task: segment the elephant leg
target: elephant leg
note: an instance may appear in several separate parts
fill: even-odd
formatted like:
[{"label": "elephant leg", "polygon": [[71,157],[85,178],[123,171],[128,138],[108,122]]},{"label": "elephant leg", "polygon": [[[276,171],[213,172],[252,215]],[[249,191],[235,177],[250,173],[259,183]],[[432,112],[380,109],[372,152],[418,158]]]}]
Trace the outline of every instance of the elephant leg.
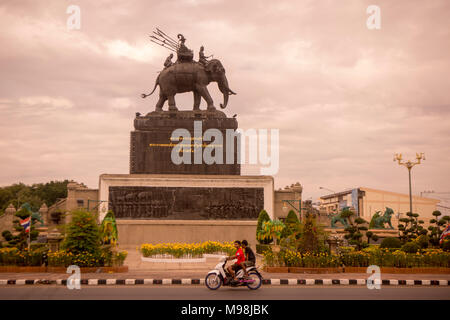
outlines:
[{"label": "elephant leg", "polygon": [[215,105],[214,107],[213,101],[206,87],[207,86],[197,86],[197,90],[202,97],[204,98],[207,103],[207,109],[210,110],[216,110]]},{"label": "elephant leg", "polygon": [[178,110],[176,106],[175,101],[174,95],[172,95],[168,97],[169,110],[172,111],[176,111]]},{"label": "elephant leg", "polygon": [[162,107],[163,107],[164,104],[167,99],[168,98],[162,95],[160,95],[160,97],[156,105],[155,110],[156,111],[163,111]]},{"label": "elephant leg", "polygon": [[199,110],[199,109],[201,98],[200,94],[196,91],[193,91],[194,97],[194,103],[193,110]]}]

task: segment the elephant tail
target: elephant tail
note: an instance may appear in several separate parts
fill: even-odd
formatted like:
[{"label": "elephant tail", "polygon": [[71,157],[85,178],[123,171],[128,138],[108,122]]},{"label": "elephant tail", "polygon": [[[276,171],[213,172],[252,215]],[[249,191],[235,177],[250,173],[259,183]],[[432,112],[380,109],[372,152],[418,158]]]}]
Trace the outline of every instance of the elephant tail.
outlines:
[{"label": "elephant tail", "polygon": [[143,98],[147,98],[145,97],[152,95],[153,93],[156,89],[156,88],[159,84],[159,74],[157,78],[158,79],[156,79],[154,87],[152,91],[148,94],[141,94],[142,99]]}]

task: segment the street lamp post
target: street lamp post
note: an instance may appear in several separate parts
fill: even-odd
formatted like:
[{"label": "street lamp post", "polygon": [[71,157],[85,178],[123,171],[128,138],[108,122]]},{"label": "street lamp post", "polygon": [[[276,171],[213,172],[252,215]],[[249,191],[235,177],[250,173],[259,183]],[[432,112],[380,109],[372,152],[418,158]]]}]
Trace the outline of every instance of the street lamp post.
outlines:
[{"label": "street lamp post", "polygon": [[334,194],[336,193],[336,192],[330,189],[322,187],[319,187],[319,189],[322,189],[330,191]]},{"label": "street lamp post", "polygon": [[412,196],[411,177],[411,171],[412,167],[416,165],[421,163],[421,160],[425,160],[425,158],[424,153],[416,153],[416,156],[417,162],[412,162],[408,160],[407,162],[401,162],[402,160],[402,154],[395,154],[394,157],[393,162],[398,161],[398,164],[401,165],[405,166],[408,170],[409,178],[409,187],[410,207],[410,212],[413,213],[412,206]]},{"label": "street lamp post", "polygon": [[[330,189],[326,188],[320,186],[319,189],[322,189],[330,191],[333,193],[333,197],[336,193],[336,192]],[[337,205],[339,209],[339,199],[338,201],[337,199],[338,205]],[[332,211],[334,210],[333,208]],[[328,209],[327,210],[328,212]]]}]

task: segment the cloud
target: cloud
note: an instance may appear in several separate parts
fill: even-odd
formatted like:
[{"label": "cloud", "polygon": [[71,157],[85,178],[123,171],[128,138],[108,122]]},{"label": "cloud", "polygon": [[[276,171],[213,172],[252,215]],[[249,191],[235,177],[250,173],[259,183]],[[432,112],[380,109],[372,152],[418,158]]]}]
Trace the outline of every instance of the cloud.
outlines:
[{"label": "cloud", "polygon": [[110,41],[105,44],[108,54],[114,57],[124,57],[141,62],[151,61],[155,56],[155,50],[147,44],[142,43],[134,45],[134,46],[125,41],[121,40],[113,40],[115,41]]}]

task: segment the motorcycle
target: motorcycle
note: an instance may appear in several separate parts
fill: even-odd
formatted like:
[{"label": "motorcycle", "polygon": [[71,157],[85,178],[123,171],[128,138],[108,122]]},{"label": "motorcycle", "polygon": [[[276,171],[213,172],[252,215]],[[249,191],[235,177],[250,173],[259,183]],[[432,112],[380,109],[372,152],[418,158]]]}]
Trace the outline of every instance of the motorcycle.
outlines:
[{"label": "motorcycle", "polygon": [[226,269],[225,266],[227,262],[226,258],[223,256],[213,270],[209,271],[205,279],[205,285],[211,290],[217,290],[221,285],[234,287],[245,286],[252,290],[256,290],[261,286],[262,282],[262,276],[258,271],[256,266],[247,267],[246,269],[248,274],[248,278],[244,278],[244,271],[241,269],[237,271],[236,276],[236,281],[234,281],[229,273]]}]

